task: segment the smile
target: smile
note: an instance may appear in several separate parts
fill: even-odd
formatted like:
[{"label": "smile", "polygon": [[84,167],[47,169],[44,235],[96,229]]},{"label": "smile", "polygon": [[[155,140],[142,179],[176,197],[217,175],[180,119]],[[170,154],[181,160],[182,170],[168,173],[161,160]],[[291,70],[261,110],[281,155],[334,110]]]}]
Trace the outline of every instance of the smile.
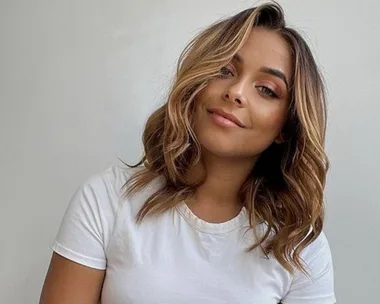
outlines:
[{"label": "smile", "polygon": [[207,109],[207,110],[214,122],[215,123],[221,126],[228,127],[235,127],[246,128],[243,124],[235,115],[228,113],[221,109],[214,108],[212,109]]}]

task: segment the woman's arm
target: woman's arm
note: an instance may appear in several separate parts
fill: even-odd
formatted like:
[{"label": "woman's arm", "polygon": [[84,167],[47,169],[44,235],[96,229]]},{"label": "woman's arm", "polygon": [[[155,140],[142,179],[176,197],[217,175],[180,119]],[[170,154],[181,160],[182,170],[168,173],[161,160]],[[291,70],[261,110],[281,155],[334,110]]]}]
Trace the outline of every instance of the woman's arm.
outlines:
[{"label": "woman's arm", "polygon": [[53,254],[40,299],[40,304],[95,304],[99,302],[107,265],[107,250],[115,224],[115,219],[118,209],[121,205],[120,190],[125,181],[120,178],[120,173],[116,167],[111,167],[104,172],[93,176],[77,189],[71,199],[67,208],[57,235],[51,247]]},{"label": "woman's arm", "polygon": [[48,271],[41,294],[40,304],[95,304],[99,303],[104,278],[105,270],[99,270],[84,266],[69,260],[55,253],[53,253]]}]

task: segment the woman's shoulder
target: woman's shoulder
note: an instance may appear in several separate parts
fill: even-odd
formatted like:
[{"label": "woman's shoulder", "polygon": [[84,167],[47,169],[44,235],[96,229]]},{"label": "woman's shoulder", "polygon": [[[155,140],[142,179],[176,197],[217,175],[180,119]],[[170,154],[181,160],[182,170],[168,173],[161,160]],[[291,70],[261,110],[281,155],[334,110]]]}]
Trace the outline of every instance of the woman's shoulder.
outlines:
[{"label": "woman's shoulder", "polygon": [[132,177],[134,173],[142,169],[142,167],[131,168],[123,165],[110,165],[104,169],[97,172],[89,176],[84,184],[98,188],[102,188],[100,187],[103,186],[110,190],[110,189],[117,190],[123,187],[126,182]]},{"label": "woman's shoulder", "polygon": [[84,183],[82,183],[80,187],[86,189],[91,189],[95,194],[100,195],[103,200],[108,196],[114,200],[117,197],[121,197],[125,190],[125,186],[128,180],[138,171],[143,169],[143,166],[132,168],[122,165],[110,165],[104,169],[92,174],[88,176]]},{"label": "woman's shoulder", "polygon": [[[301,257],[304,264],[307,275],[298,270],[295,273],[289,291],[284,300],[284,303],[331,303],[335,303],[334,284],[334,268],[329,244],[325,233],[322,231],[316,239],[305,248],[301,254]],[[309,298],[308,302],[304,300]]]},{"label": "woman's shoulder", "polygon": [[[123,205],[129,205],[123,197],[124,189],[125,184],[138,168],[131,168],[113,165],[97,173],[91,175],[80,185],[72,196],[64,216],[55,241],[52,247],[54,251],[67,258],[89,267],[100,269],[105,269],[106,265],[105,251],[110,241],[115,227],[116,219]],[[140,201],[132,200],[137,203]]]},{"label": "woman's shoulder", "polygon": [[136,205],[140,206],[142,201],[150,196],[154,191],[158,189],[162,182],[161,178],[155,178],[139,192],[130,197],[126,196],[127,186],[128,188],[127,182],[132,178],[134,174],[139,172],[145,168],[144,166],[139,166],[131,168],[125,165],[112,165],[101,171],[94,174],[88,178],[86,182],[81,186],[82,190],[87,190],[93,193],[96,198],[97,203],[103,205],[102,207],[111,207],[114,212],[119,208],[119,205],[128,201],[130,205]]},{"label": "woman's shoulder", "polygon": [[316,257],[322,258],[322,257],[326,258],[331,259],[331,253],[329,244],[328,240],[324,231],[321,231],[321,232],[316,239],[307,246],[302,253],[302,257],[305,261],[312,260]]},{"label": "woman's shoulder", "polygon": [[90,175],[80,184],[71,199],[68,207],[68,211],[75,210],[75,213],[82,213],[86,212],[93,215],[97,214],[104,219],[108,219],[108,221],[112,222],[118,211],[120,206],[125,200],[124,196],[126,183],[133,175],[137,171],[142,169],[140,168],[131,168],[118,165],[111,165],[104,169]]}]

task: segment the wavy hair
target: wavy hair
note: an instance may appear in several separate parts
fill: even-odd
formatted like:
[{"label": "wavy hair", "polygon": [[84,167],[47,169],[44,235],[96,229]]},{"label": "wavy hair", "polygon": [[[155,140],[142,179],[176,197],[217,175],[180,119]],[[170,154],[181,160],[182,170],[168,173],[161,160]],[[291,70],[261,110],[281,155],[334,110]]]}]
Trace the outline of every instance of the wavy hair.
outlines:
[{"label": "wavy hair", "polygon": [[[147,199],[137,215],[136,222],[141,223],[145,216],[162,213],[194,194],[196,189],[203,181],[189,182],[184,176],[189,168],[201,160],[201,148],[192,128],[194,113],[193,103],[197,94],[206,87],[209,81],[220,75],[220,69],[230,62],[232,58],[244,44],[253,27],[259,26],[277,32],[287,43],[291,52],[293,71],[290,88],[290,102],[287,119],[283,131],[285,141],[281,144],[272,144],[260,156],[249,176],[240,189],[240,198],[249,213],[250,225],[254,232],[257,240],[248,250],[259,248],[266,254],[272,253],[282,266],[292,274],[297,269],[308,274],[301,257],[302,250],[317,238],[322,231],[324,207],[323,194],[329,162],[324,150],[326,123],[326,99],[323,79],[310,49],[305,41],[297,31],[286,26],[283,9],[275,1],[247,9],[233,16],[220,20],[201,32],[188,44],[179,57],[176,74],[166,102],[148,118],[143,134],[144,154],[138,163],[128,167],[140,167],[124,185],[125,198],[143,189],[154,179],[160,176],[164,178],[165,183]],[[265,231],[259,236],[256,228],[258,223],[264,223]]]}]

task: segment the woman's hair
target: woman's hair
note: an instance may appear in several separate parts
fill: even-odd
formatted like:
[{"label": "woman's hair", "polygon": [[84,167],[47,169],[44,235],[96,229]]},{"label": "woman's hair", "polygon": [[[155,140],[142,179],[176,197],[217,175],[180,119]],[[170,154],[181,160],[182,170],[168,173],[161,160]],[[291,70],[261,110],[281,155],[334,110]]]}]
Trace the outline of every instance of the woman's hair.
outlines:
[{"label": "woman's hair", "polygon": [[[147,199],[137,215],[137,222],[141,222],[145,216],[162,213],[194,194],[197,187],[204,181],[191,182],[186,179],[185,174],[190,167],[201,161],[201,147],[193,131],[194,109],[193,103],[197,94],[206,87],[209,81],[220,75],[220,69],[227,64],[243,45],[247,39],[253,27],[259,26],[278,33],[287,43],[291,52],[293,71],[290,88],[288,116],[283,131],[284,142],[280,144],[273,143],[261,154],[252,171],[242,186],[239,195],[250,216],[250,226],[253,230],[257,240],[248,250],[261,248],[266,255],[272,253],[282,266],[293,274],[296,268],[307,274],[300,254],[303,249],[317,238],[322,231],[324,206],[323,193],[328,165],[328,160],[324,150],[326,119],[325,93],[323,80],[308,45],[298,32],[286,26],[282,7],[274,1],[241,12],[233,16],[214,23],[196,36],[186,47],[179,58],[176,74],[166,103],[153,113],[147,121],[143,134],[144,154],[140,161],[131,168],[143,165],[141,170],[137,170],[125,185],[125,198],[143,189],[158,176],[164,177],[164,185]],[[259,223],[264,223],[265,231],[259,235],[255,229]]]}]

